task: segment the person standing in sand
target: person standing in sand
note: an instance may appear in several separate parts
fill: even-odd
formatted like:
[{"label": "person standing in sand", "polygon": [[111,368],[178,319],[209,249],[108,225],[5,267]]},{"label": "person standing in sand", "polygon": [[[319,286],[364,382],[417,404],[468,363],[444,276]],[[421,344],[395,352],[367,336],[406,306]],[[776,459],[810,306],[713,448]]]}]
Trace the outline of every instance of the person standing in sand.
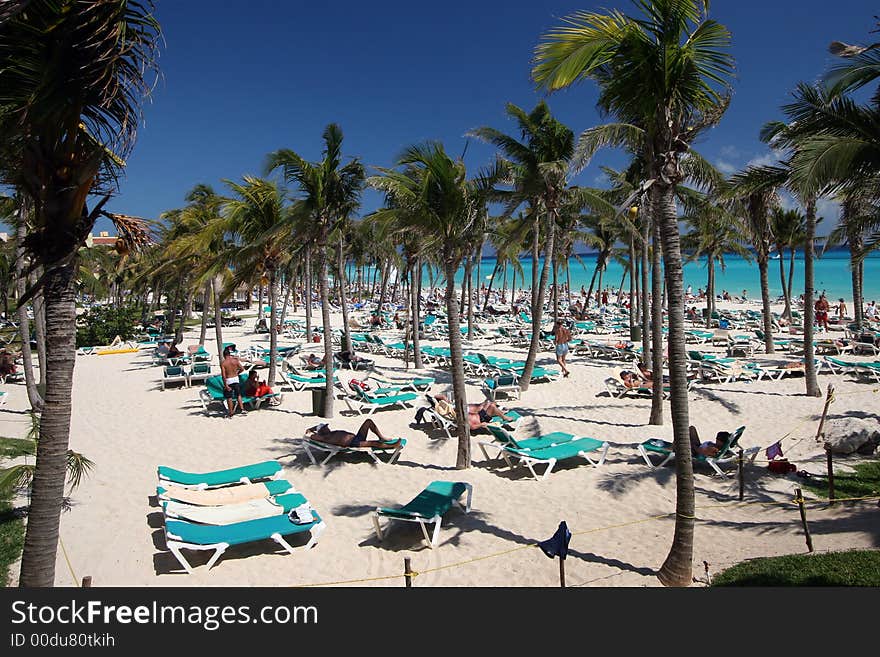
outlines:
[{"label": "person standing in sand", "polygon": [[244,369],[238,357],[232,353],[236,345],[230,345],[223,350],[224,358],[221,364],[221,374],[224,384],[224,396],[227,402],[228,412],[227,418],[234,416],[234,409],[235,399],[237,398],[239,408],[243,416],[247,414],[243,404],[239,375]]},{"label": "person standing in sand", "polygon": [[830,310],[830,305],[823,293],[816,302],[814,307],[815,311],[815,319],[817,326],[827,331],[829,327],[828,322],[828,314]]},{"label": "person standing in sand", "polygon": [[569,343],[572,338],[572,335],[568,328],[564,326],[562,320],[558,320],[554,330],[554,338],[557,361],[561,368],[563,373],[563,377],[567,378],[570,373],[567,368],[565,360],[569,350]]}]

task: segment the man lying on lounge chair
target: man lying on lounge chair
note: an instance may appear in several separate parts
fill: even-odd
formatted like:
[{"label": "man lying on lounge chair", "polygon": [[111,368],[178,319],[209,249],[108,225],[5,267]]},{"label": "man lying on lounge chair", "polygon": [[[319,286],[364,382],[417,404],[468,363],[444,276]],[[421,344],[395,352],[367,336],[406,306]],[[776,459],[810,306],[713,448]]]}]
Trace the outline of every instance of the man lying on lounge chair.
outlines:
[{"label": "man lying on lounge chair", "polygon": [[[327,424],[323,423],[306,430],[305,437],[321,442],[346,447],[386,447],[400,443],[400,438],[389,439],[384,436],[372,419],[366,419],[356,433],[343,430],[331,430]],[[380,440],[368,439],[369,430],[373,432]]]},{"label": "man lying on lounge chair", "polygon": [[[468,421],[471,430],[484,429],[490,424],[493,417],[499,417],[508,422],[512,422],[513,418],[507,416],[494,402],[487,401],[477,404],[468,404]],[[455,408],[443,393],[433,396],[437,401],[437,412],[451,420],[455,419]],[[417,417],[417,422],[421,419]]]}]

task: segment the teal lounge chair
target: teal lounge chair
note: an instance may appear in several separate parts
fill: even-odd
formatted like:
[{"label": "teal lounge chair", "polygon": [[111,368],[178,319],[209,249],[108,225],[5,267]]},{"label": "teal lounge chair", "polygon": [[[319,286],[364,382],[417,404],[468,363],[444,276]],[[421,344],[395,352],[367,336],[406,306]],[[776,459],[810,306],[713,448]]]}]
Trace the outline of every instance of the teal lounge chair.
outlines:
[{"label": "teal lounge chair", "polygon": [[[746,426],[741,426],[732,433],[717,454],[711,457],[692,454],[693,463],[706,463],[718,474],[724,477],[727,476],[719,466],[734,462],[738,459],[738,442],[745,430]],[[636,447],[647,464],[651,467],[659,467],[671,461],[675,456],[672,443],[661,439],[648,439]],[[753,447],[744,450],[744,457],[749,457],[749,461],[753,462],[761,448]],[[650,457],[651,453],[661,457],[661,461],[655,464]]]},{"label": "teal lounge chair", "polygon": [[192,573],[192,568],[181,553],[181,549],[200,550],[214,550],[213,554],[207,563],[209,570],[230,546],[272,539],[289,553],[294,553],[293,547],[282,537],[308,531],[312,535],[305,547],[310,548],[314,546],[326,527],[319,515],[312,509],[312,522],[296,524],[285,514],[226,525],[217,526],[192,523],[181,520],[166,520],[165,527],[166,545],[187,573]]},{"label": "teal lounge chair", "polygon": [[417,399],[418,395],[413,392],[406,392],[394,395],[378,396],[371,395],[361,389],[356,391],[348,389],[343,399],[349,408],[358,413],[363,413],[370,415],[376,410],[382,408],[391,408],[397,406],[404,408],[409,408],[411,401]]},{"label": "teal lounge chair", "polygon": [[[455,504],[468,513],[471,508],[473,487],[470,483],[462,482],[435,481],[430,484],[413,499],[401,508],[378,507],[373,514],[373,523],[378,540],[382,541],[384,537],[379,518],[384,517],[390,520],[398,520],[418,523],[422,530],[425,540],[430,548],[434,548],[438,543],[441,524],[443,515]],[[426,524],[434,522],[433,534],[429,537]],[[463,507],[458,499],[467,491],[466,503]]]},{"label": "teal lounge chair", "polygon": [[167,366],[163,368],[163,377],[161,383],[161,388],[163,391],[168,383],[183,383],[185,387],[189,387],[189,378],[186,367],[182,365],[175,365],[173,366]]},{"label": "teal lounge chair", "polygon": [[282,468],[279,462],[274,460],[271,460],[224,470],[202,473],[192,473],[158,465],[157,472],[160,485],[173,485],[182,487],[203,489],[240,483],[250,483],[261,480],[278,478]]},{"label": "teal lounge chair", "polygon": [[481,387],[483,392],[488,398],[494,402],[496,400],[496,396],[499,392],[519,399],[521,391],[519,381],[519,377],[515,374],[496,374],[495,376],[485,379]]},{"label": "teal lounge chair", "polygon": [[[210,376],[205,381],[205,387],[199,390],[199,399],[206,414],[208,413],[210,404],[214,402],[218,402],[225,405],[224,387],[222,375]],[[242,396],[242,402],[256,410],[265,402],[269,402],[272,400],[281,400],[282,396],[278,393],[274,393],[258,397]],[[240,383],[243,387],[247,379],[247,374],[243,373],[239,375]]]},{"label": "teal lounge chair", "polygon": [[339,454],[366,453],[377,464],[383,464],[378,455],[384,453],[389,454],[387,464],[394,464],[398,458],[407,441],[403,438],[388,441],[387,445],[377,446],[342,446],[324,442],[316,439],[313,435],[306,434],[302,440],[303,448],[312,465],[318,465],[315,453],[323,452],[328,454],[319,465],[324,465],[334,456]]},{"label": "teal lounge chair", "polygon": [[[499,427],[489,427],[496,440],[492,442],[478,442],[479,446],[488,461],[490,458],[484,447],[488,446],[499,449],[499,454],[511,469],[516,465],[513,459],[526,466],[537,481],[546,479],[558,462],[581,456],[595,467],[603,466],[610,443],[587,437],[581,437],[562,432],[555,432],[522,440],[515,439],[513,435]],[[547,466],[543,475],[539,478],[533,466],[543,464]],[[601,449],[599,460],[595,462],[588,454]]]}]

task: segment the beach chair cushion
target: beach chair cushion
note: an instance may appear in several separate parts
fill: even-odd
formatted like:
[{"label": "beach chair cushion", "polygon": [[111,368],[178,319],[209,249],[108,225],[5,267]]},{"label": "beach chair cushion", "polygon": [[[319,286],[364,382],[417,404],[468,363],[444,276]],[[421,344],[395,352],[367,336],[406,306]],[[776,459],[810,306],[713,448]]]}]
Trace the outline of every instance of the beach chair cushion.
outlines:
[{"label": "beach chair cushion", "polygon": [[429,519],[445,514],[456,500],[467,490],[467,485],[462,482],[435,481],[430,484],[413,499],[401,508],[380,507],[377,510],[380,515],[399,518],[418,517]]},{"label": "beach chair cushion", "polygon": [[192,473],[175,469],[165,466],[158,466],[157,471],[160,480],[180,485],[193,486],[216,486],[233,484],[245,481],[252,482],[256,480],[274,478],[281,470],[280,462],[272,460],[262,462],[240,467],[204,473]]}]

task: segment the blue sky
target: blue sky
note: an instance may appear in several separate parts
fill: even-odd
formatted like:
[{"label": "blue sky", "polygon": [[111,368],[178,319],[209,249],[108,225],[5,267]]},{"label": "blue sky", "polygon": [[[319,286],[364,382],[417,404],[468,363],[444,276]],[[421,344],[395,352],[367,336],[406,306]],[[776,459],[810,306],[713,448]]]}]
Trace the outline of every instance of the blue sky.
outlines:
[{"label": "blue sky", "polygon": [[[490,146],[463,137],[472,128],[486,124],[512,133],[516,129],[503,110],[508,101],[530,110],[542,97],[529,81],[530,61],[539,36],[573,11],[617,8],[633,13],[628,0],[583,1],[539,0],[517,3],[488,0],[425,3],[397,0],[313,2],[274,0],[238,2],[156,0],[157,13],[166,41],[159,61],[163,77],[145,111],[145,119],[118,195],[107,205],[109,210],[150,218],[184,204],[184,194],[197,183],[209,183],[223,193],[223,179],[239,179],[244,174],[261,174],[267,152],[289,147],[311,160],[320,158],[322,129],[332,121],[340,124],[345,134],[344,152],[371,166],[390,166],[404,146],[428,139],[441,140],[452,155],[466,151],[466,163],[471,171],[487,164],[494,153]],[[698,149],[726,173],[752,162],[772,162],[772,152],[756,138],[763,123],[781,117],[780,108],[797,82],[817,80],[833,60],[826,48],[833,39],[859,43],[874,41],[876,4],[867,0],[838,0],[832,4],[815,0],[714,0],[710,15],[732,31],[732,52],[738,64],[731,106],[721,123],[697,144]],[[590,81],[547,97],[551,110],[577,133],[603,121],[595,109],[597,88]],[[579,184],[602,185],[598,164],[621,165],[622,156],[606,152],[576,179]],[[363,212],[376,208],[382,197],[371,191],[364,196]],[[823,203],[819,208],[833,224],[834,204]],[[102,219],[95,230],[110,228]]]}]

